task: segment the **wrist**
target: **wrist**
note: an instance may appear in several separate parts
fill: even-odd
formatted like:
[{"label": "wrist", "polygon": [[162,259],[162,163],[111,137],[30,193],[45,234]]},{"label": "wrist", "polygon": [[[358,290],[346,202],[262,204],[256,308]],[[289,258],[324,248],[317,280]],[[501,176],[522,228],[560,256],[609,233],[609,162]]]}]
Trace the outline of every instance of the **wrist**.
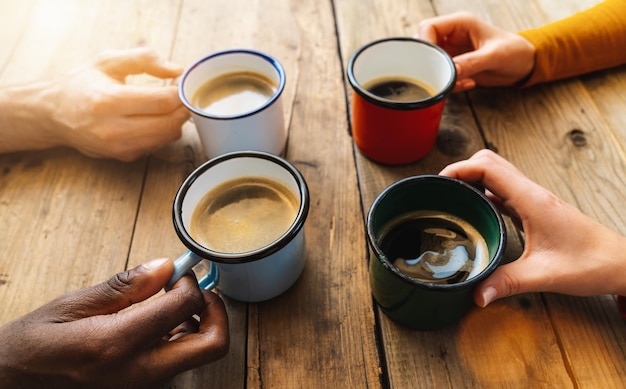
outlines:
[{"label": "wrist", "polygon": [[521,62],[521,67],[523,76],[513,85],[517,87],[521,87],[528,86],[530,80],[531,80],[535,70],[536,60],[536,48],[522,33],[518,34],[519,38],[519,43],[522,61]]},{"label": "wrist", "polygon": [[16,87],[10,87],[0,90],[0,108],[4,114],[0,118],[0,135],[2,139],[0,143],[0,152],[8,152],[50,148],[60,144],[60,140],[57,134],[55,122],[53,118],[56,103],[52,91],[52,85],[48,82],[40,82]]},{"label": "wrist", "polygon": [[604,281],[606,285],[607,289],[606,293],[624,296],[626,296],[626,250],[623,249],[626,247],[626,237],[623,236],[615,232],[613,237],[605,235],[603,244],[606,247],[611,247],[612,250],[605,254],[610,257],[605,267],[607,267]]}]

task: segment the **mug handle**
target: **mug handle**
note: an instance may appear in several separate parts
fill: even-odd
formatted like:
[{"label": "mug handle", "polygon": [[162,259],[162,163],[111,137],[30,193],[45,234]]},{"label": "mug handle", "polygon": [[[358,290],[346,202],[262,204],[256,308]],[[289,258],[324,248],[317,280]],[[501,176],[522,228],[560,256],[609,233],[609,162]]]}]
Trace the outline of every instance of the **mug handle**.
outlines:
[{"label": "mug handle", "polygon": [[[174,261],[174,271],[164,288],[167,292],[171,289],[173,285],[203,259],[203,258],[190,251],[188,251]],[[199,287],[205,290],[212,290],[217,285],[219,278],[219,271],[217,266],[213,262],[209,261],[209,270],[205,276],[198,281]]]}]

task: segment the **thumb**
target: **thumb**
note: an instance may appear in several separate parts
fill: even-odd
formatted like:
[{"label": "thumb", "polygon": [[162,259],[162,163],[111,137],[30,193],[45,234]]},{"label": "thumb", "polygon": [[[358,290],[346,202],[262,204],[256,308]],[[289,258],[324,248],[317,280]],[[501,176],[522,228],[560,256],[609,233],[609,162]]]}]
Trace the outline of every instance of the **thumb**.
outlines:
[{"label": "thumb", "polygon": [[66,312],[70,317],[64,317],[68,321],[76,320],[86,317],[114,313],[146,299],[160,291],[164,286],[173,272],[173,262],[167,257],[150,261],[133,269],[118,273],[106,281],[91,287],[70,293],[56,300],[52,304],[61,307],[61,311]]},{"label": "thumb", "polygon": [[481,53],[480,49],[458,55],[452,58],[456,66],[457,76],[460,79],[467,78],[471,78],[489,68],[490,62],[485,54]]},{"label": "thumb", "polygon": [[121,81],[123,81],[127,75],[144,73],[163,78],[173,78],[178,76],[185,70],[180,66],[160,58],[156,51],[148,48],[136,48],[128,50],[112,50],[101,53],[96,59],[96,66],[109,75]]},{"label": "thumb", "polygon": [[524,264],[521,258],[513,262],[499,267],[484,281],[474,290],[474,300],[477,305],[481,307],[485,307],[490,303],[498,299],[526,292],[531,291],[530,285],[532,284],[531,279],[525,280],[519,276],[527,273],[523,270]]},{"label": "thumb", "polygon": [[437,31],[432,23],[428,21],[422,21],[418,26],[418,31],[415,37],[416,38],[424,40],[434,44],[439,44]]}]

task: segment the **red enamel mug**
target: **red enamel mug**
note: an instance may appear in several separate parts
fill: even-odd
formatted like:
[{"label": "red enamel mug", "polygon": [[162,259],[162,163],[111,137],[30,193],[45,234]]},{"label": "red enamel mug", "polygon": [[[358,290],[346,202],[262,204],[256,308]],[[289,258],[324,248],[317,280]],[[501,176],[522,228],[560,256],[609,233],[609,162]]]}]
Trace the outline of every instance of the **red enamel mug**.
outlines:
[{"label": "red enamel mug", "polygon": [[456,71],[453,61],[443,49],[426,41],[404,37],[394,37],[371,42],[358,49],[350,59],[347,72],[348,79],[353,89],[352,108],[352,132],[355,143],[362,154],[375,161],[385,164],[404,164],[416,161],[424,157],[431,151],[435,144],[446,98],[453,90],[456,80]]}]

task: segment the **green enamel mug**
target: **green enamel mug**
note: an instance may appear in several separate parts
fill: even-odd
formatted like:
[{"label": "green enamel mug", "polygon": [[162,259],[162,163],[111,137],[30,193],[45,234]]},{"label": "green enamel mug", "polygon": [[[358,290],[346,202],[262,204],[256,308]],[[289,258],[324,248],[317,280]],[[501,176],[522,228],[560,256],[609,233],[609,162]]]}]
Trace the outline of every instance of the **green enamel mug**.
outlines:
[{"label": "green enamel mug", "polygon": [[373,297],[386,315],[396,322],[411,328],[422,330],[438,329],[459,321],[473,305],[473,292],[476,286],[493,272],[501,262],[506,245],[506,233],[503,219],[499,211],[481,190],[460,180],[436,175],[423,175],[406,178],[394,183],[378,195],[370,208],[367,219],[367,238],[371,253],[369,264],[369,280]]}]

